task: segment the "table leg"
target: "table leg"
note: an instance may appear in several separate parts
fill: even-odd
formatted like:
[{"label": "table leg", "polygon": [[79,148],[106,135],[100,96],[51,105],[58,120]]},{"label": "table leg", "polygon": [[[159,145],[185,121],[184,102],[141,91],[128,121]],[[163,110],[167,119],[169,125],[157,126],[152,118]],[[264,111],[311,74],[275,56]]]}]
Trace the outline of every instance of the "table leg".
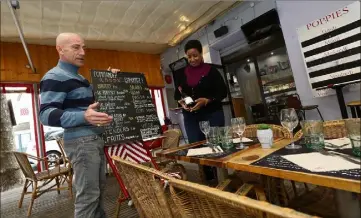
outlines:
[{"label": "table leg", "polygon": [[338,207],[339,215],[340,218],[350,218],[361,217],[360,209],[360,199],[353,193],[341,190],[336,190],[336,198]]},{"label": "table leg", "polygon": [[218,183],[222,182],[223,181],[228,178],[228,170],[224,168],[217,168],[217,173]]},{"label": "table leg", "polygon": [[352,106],[350,108],[352,116],[352,118],[356,118],[357,117],[356,112],[356,108]]},{"label": "table leg", "polygon": [[347,119],[348,117],[347,111],[345,103],[342,89],[344,87],[338,87],[334,89],[337,91],[336,92],[339,105],[341,113],[343,119]]},{"label": "table leg", "polygon": [[361,118],[361,107],[359,106],[354,107],[357,108],[355,109],[356,111],[357,118]]}]

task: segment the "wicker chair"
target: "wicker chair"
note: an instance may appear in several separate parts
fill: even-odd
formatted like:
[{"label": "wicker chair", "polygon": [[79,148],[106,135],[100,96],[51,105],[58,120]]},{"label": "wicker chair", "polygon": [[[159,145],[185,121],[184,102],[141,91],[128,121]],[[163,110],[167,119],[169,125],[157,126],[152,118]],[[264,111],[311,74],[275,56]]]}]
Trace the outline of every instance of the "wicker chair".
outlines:
[{"label": "wicker chair", "polygon": [[[290,134],[289,131],[285,128],[281,126],[272,124],[266,124],[270,126],[273,132],[273,136],[277,138],[290,138]],[[244,137],[252,137],[256,138],[257,136],[257,128],[259,124],[252,124],[254,125],[250,125],[246,126],[245,132],[243,134]]]},{"label": "wicker chair", "polygon": [[241,196],[202,185],[190,182],[173,179],[169,179],[170,190],[172,199],[179,210],[181,217],[212,217],[217,218],[259,217],[276,218],[287,217],[291,218],[312,217],[288,208],[284,208],[262,201],[253,200],[247,197]]},{"label": "wicker chair", "polygon": [[64,148],[63,139],[58,139],[56,140],[59,146],[61,153],[62,156],[61,157],[62,162],[61,163],[65,165],[62,165],[70,169],[71,170],[71,174],[65,176],[65,180],[64,178],[63,183],[66,182],[68,182],[68,180],[72,180],[72,178],[68,178],[73,176],[73,171],[71,163],[66,154]]},{"label": "wicker chair", "polygon": [[[294,218],[301,217],[310,217],[310,216],[288,209],[275,206],[265,202],[261,202],[222,191],[216,188],[212,188],[185,181],[172,178],[154,169],[138,164],[133,163],[116,157],[112,157],[115,161],[120,174],[127,186],[128,190],[141,217],[159,218],[166,217],[245,217],[241,215],[243,214],[248,217],[290,217]],[[166,192],[165,186],[168,182],[170,189],[170,193]]]},{"label": "wicker chair", "polygon": [[141,217],[157,217],[155,218],[167,217],[171,218],[176,211],[172,212],[169,202],[163,192],[163,186],[160,182],[154,175],[160,175],[160,172],[155,169],[139,164],[134,163],[124,160],[116,156],[112,157],[116,165],[119,173],[140,216]]},{"label": "wicker chair", "polygon": [[[181,131],[178,129],[172,129],[165,131],[162,135],[166,137],[162,140],[162,143],[161,150],[164,150],[177,147],[179,146],[180,139],[181,135]],[[157,157],[153,155],[153,157],[158,165],[158,166],[162,167],[166,167],[166,165],[173,162],[173,163],[177,163],[176,162],[175,160],[171,160],[163,157]]]},{"label": "wicker chair", "polygon": [[[329,139],[334,139],[338,138],[347,137],[347,133],[344,120],[331,120],[327,121],[324,121],[323,125],[324,127],[324,131],[323,129],[324,134],[324,138]],[[302,138],[303,134],[302,130],[299,130],[295,135],[295,139],[298,140]]]},{"label": "wicker chair", "polygon": [[[21,208],[25,193],[26,194],[32,194],[31,201],[28,210],[27,216],[31,216],[32,207],[35,200],[36,199],[46,192],[52,190],[57,190],[58,194],[60,194],[60,190],[68,189],[70,198],[73,198],[72,191],[72,184],[71,169],[68,167],[61,166],[58,164],[52,169],[47,170],[37,173],[34,172],[32,168],[28,158],[33,159],[38,161],[42,161],[47,162],[47,158],[40,158],[21,152],[12,152],[14,155],[26,179],[19,203],[19,208]],[[55,178],[56,184],[50,186],[43,189],[44,187],[54,180]],[[68,184],[67,187],[60,187],[60,185],[64,183],[64,180],[66,180]],[[32,186],[32,192],[26,192],[30,185]],[[39,185],[40,181],[44,184]],[[66,178],[70,178],[67,181]],[[54,189],[55,185],[57,187]]]}]

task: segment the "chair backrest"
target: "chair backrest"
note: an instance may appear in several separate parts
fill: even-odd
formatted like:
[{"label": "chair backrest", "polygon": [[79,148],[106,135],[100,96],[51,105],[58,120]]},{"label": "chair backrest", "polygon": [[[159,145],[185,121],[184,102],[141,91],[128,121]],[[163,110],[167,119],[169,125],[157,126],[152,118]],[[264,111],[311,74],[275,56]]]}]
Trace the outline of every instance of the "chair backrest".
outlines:
[{"label": "chair backrest", "polygon": [[297,96],[289,95],[291,96],[287,96],[287,107],[289,108],[293,108],[297,110],[297,109],[301,109],[302,107],[302,106],[301,102]]},{"label": "chair backrest", "polygon": [[115,162],[119,173],[124,182],[138,212],[141,217],[160,218],[165,217],[169,218],[173,217],[169,203],[164,193],[163,187],[160,182],[159,178],[164,177],[169,179],[166,175],[162,176],[162,173],[154,169],[138,164],[134,163],[124,160],[116,156],[111,157]]},{"label": "chair backrest", "polygon": [[266,108],[264,104],[254,104],[256,105],[252,105],[251,108],[252,115],[256,123],[257,121],[258,123],[258,120],[266,119]]},{"label": "chair backrest", "polygon": [[181,180],[172,179],[169,180],[169,184],[171,192],[171,196],[176,205],[179,209],[181,217],[212,217],[216,218],[249,217],[262,217],[273,218],[287,217],[291,218],[312,217],[288,208],[284,208],[262,201],[258,201],[244,196],[240,196],[232,193],[223,191],[203,185]]},{"label": "chair backrest", "polygon": [[56,141],[59,147],[60,151],[62,155],[63,162],[64,164],[66,163],[66,159],[67,157],[65,152],[64,147],[63,139],[61,138],[57,139]]},{"label": "chair backrest", "polygon": [[35,181],[36,179],[36,177],[33,169],[28,159],[28,157],[26,153],[20,152],[12,152],[14,155],[25,177],[25,178],[30,179]]},{"label": "chair backrest", "polygon": [[284,208],[262,201],[258,201],[244,196],[240,196],[233,193],[223,191],[203,185],[181,180],[172,179],[169,180],[169,184],[172,198],[179,210],[181,217],[187,217],[232,218],[245,217],[252,218],[250,217],[285,218],[299,218],[312,217],[288,208]]},{"label": "chair backrest", "polygon": [[[323,123],[324,128],[323,130],[325,139],[331,139],[347,137],[347,131],[346,129],[344,120],[328,120]],[[302,130],[300,130],[295,134],[295,138],[296,140],[302,138],[303,134]]]},{"label": "chair backrest", "polygon": [[[288,130],[285,128],[281,126],[272,124],[268,124],[271,128],[273,132],[273,136],[275,137],[282,138],[290,138],[290,134]],[[246,129],[243,135],[245,137],[257,137],[257,128],[259,124],[254,124],[246,126]]]},{"label": "chair backrest", "polygon": [[338,138],[347,137],[347,132],[344,120],[330,120],[328,121],[324,121],[324,137],[330,139],[334,138]]},{"label": "chair backrest", "polygon": [[179,144],[181,135],[181,131],[178,129],[172,129],[165,131],[163,134],[165,137],[162,142],[162,149],[167,149],[177,147]]}]

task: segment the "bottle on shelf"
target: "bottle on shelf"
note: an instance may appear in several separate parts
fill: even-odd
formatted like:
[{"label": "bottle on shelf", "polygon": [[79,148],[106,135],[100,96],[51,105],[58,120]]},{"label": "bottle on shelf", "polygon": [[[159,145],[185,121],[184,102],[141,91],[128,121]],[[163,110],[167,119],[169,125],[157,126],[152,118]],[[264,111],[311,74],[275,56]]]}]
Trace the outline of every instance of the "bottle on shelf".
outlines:
[{"label": "bottle on shelf", "polygon": [[182,98],[187,106],[188,107],[193,107],[195,104],[195,102],[192,97],[188,96],[186,93],[182,92],[182,89],[179,85],[178,89],[182,97]]}]

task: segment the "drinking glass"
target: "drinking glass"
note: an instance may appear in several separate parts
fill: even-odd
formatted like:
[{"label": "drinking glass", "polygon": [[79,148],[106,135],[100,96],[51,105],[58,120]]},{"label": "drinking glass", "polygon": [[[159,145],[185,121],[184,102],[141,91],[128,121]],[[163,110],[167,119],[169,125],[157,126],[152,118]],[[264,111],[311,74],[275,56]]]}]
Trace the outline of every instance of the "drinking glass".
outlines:
[{"label": "drinking glass", "polygon": [[231,124],[233,132],[237,134],[240,139],[240,143],[237,147],[236,145],[236,149],[244,149],[244,145],[242,141],[244,131],[245,131],[246,126],[245,119],[243,117],[239,117],[237,118],[232,118],[231,120]]},{"label": "drinking glass", "polygon": [[294,144],[293,135],[293,131],[297,126],[299,121],[298,118],[297,114],[294,108],[288,108],[286,109],[282,109],[281,112],[280,117],[281,125],[287,129],[288,129],[291,135],[291,139],[292,143],[291,144],[286,146],[287,149],[300,149],[301,147],[300,145],[296,145]]},{"label": "drinking glass", "polygon": [[357,119],[347,119],[345,120],[345,124],[347,131],[348,136],[350,139],[352,147],[352,151],[355,156],[361,157],[361,119],[359,118]]},{"label": "drinking glass", "polygon": [[217,135],[218,137],[217,132],[217,127],[210,127],[209,136],[209,140],[212,145],[216,145],[218,144],[217,139]]},{"label": "drinking glass", "polygon": [[201,121],[199,122],[200,130],[202,131],[206,138],[206,144],[209,144],[208,136],[210,129],[210,125],[209,121]]},{"label": "drinking glass", "polygon": [[303,135],[305,142],[307,148],[316,149],[320,149],[324,148],[325,144],[324,143],[323,122],[321,120],[307,120],[299,122],[301,123],[301,124]]},{"label": "drinking glass", "polygon": [[232,136],[232,128],[230,126],[226,126],[224,127],[220,127],[218,128],[220,139],[219,138],[221,146],[221,147],[225,149],[229,149],[233,147]]}]

